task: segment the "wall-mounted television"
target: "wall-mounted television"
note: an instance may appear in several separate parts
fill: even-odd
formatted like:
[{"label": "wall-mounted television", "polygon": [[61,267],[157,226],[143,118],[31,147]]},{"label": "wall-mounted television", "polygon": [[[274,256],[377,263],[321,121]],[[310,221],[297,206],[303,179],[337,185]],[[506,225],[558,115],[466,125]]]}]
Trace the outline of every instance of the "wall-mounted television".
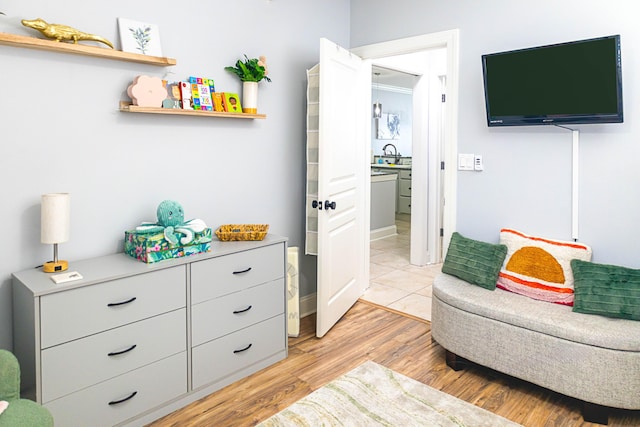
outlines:
[{"label": "wall-mounted television", "polygon": [[482,55],[486,111],[488,126],[519,126],[560,124],[623,123],[622,81],[620,35],[603,37]]}]

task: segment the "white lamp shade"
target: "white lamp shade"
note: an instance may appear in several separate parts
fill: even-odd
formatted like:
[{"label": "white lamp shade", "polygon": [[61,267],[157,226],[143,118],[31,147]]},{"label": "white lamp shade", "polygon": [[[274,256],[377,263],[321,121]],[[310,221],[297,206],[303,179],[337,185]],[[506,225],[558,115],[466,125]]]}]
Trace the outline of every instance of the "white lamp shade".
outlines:
[{"label": "white lamp shade", "polygon": [[70,228],[70,193],[52,193],[42,195],[41,202],[41,242],[45,244],[52,244],[65,242],[69,240]]}]

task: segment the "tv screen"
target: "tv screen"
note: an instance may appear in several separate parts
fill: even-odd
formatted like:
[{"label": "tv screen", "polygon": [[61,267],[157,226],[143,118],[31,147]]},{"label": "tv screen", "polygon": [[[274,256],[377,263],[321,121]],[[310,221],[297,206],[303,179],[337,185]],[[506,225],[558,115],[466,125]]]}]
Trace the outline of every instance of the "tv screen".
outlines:
[{"label": "tv screen", "polygon": [[619,35],[591,39],[483,55],[482,59],[487,119],[488,126],[520,126],[555,124],[623,123],[620,40]]}]

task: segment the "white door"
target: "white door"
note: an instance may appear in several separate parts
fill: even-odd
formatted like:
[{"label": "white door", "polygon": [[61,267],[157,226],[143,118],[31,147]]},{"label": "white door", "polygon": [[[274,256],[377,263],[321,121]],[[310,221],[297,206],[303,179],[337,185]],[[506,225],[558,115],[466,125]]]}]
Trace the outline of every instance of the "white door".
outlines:
[{"label": "white door", "polygon": [[320,39],[318,191],[317,209],[318,217],[317,336],[322,338],[363,293],[367,286],[368,276],[368,215],[364,216],[367,200],[366,194],[370,189],[369,155],[370,149],[370,117],[367,113],[370,106],[371,65],[350,52],[328,40]]}]

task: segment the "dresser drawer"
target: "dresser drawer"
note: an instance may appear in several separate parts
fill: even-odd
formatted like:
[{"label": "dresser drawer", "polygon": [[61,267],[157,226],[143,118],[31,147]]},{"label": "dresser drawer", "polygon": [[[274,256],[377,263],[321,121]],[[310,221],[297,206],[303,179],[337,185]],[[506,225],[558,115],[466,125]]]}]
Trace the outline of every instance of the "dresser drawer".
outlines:
[{"label": "dresser drawer", "polygon": [[286,349],[286,335],[282,333],[286,327],[284,314],[273,318],[223,337],[206,343],[194,348],[192,352],[192,381],[194,389],[219,380],[281,351]]},{"label": "dresser drawer", "polygon": [[284,313],[284,278],[277,280],[195,305],[192,309],[192,342],[194,346],[244,328],[280,314]]},{"label": "dresser drawer", "polygon": [[97,427],[106,426],[112,426],[175,398],[187,392],[187,370],[186,351],[120,376],[53,401],[44,405],[53,415],[56,426],[66,427],[85,426]]},{"label": "dresser drawer", "polygon": [[242,252],[223,256],[203,261],[194,262],[191,266],[191,297],[194,304],[238,291],[253,286],[264,283],[283,277],[284,269],[284,246],[279,244],[249,250]]},{"label": "dresser drawer", "polygon": [[186,308],[177,310],[64,344],[48,348],[42,352],[41,358],[42,368],[42,401],[45,403],[68,394],[133,370],[169,356],[186,351],[186,341],[184,336],[186,329]]},{"label": "dresser drawer", "polygon": [[45,348],[123,325],[159,314],[186,306],[186,266],[179,266],[85,287],[43,296],[41,300],[41,347]]}]

